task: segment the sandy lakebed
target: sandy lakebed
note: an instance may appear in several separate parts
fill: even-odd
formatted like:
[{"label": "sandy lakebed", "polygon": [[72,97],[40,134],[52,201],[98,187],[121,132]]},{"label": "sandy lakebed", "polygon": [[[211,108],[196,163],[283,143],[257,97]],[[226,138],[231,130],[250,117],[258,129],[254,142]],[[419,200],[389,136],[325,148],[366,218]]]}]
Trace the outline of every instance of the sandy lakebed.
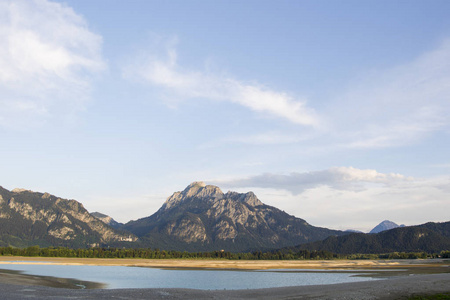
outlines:
[{"label": "sandy lakebed", "polygon": [[[439,293],[450,293],[450,260],[340,260],[318,261],[314,260],[280,261],[246,261],[226,260],[176,259],[111,259],[24,257],[0,256],[0,286],[2,299],[62,299],[66,298],[77,299],[218,299],[404,299],[412,295],[423,295]],[[282,269],[346,271],[350,270],[363,275],[369,271],[371,276],[378,276],[382,280],[377,280],[349,283],[247,290],[201,290],[172,288],[168,289],[102,289],[101,284],[87,282],[82,284],[89,289],[76,289],[76,285],[69,279],[29,275],[7,270],[7,264],[48,264],[48,263],[64,265],[132,266],[159,268],[188,269],[257,270]]]}]

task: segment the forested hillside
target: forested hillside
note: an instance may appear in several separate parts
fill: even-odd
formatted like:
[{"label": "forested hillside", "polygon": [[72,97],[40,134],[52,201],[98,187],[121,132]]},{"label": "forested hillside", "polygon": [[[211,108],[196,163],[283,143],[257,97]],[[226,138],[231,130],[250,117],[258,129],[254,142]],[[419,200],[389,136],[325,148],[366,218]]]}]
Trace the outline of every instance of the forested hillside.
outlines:
[{"label": "forested hillside", "polygon": [[430,253],[435,253],[444,250],[450,250],[450,221],[443,223],[428,223],[418,226],[404,227],[400,227],[374,234],[355,233],[338,237],[334,236],[321,241],[301,245],[291,248],[297,250],[303,249],[308,250],[317,250],[328,251],[339,254],[364,253],[374,253],[405,252],[417,252],[424,251]]}]

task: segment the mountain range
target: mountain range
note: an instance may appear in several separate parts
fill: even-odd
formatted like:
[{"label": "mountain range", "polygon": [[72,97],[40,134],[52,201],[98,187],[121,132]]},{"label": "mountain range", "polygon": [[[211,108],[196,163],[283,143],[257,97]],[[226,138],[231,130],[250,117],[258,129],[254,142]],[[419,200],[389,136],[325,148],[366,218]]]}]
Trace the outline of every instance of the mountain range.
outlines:
[{"label": "mountain range", "polygon": [[337,253],[379,253],[397,251],[418,251],[437,252],[450,249],[450,223],[428,223],[419,226],[388,228],[397,224],[389,221],[382,221],[374,230],[390,229],[373,234],[353,233],[312,226],[304,220],[261,202],[254,193],[222,192],[217,186],[207,185],[202,182],[194,182],[182,191],[176,192],[167,199],[159,210],[153,215],[123,224],[99,212],[89,213],[79,201],[63,199],[49,194],[19,189],[8,191],[0,186],[0,246],[9,246],[24,247],[33,245],[46,246],[62,246],[74,248],[84,248],[96,246],[129,247],[149,247],[155,249],[199,252],[200,251],[224,250],[233,252],[262,251],[278,249],[305,250],[325,250]]},{"label": "mountain range", "polygon": [[252,192],[242,194],[234,192],[223,193],[217,186],[206,185],[202,182],[194,182],[181,192],[177,192],[170,196],[158,211],[151,216],[127,223],[122,228],[134,234],[153,247],[178,250],[199,251],[222,250],[240,252],[244,251],[273,249],[305,243],[324,239],[329,236],[337,236],[345,234],[345,232],[312,226],[304,220],[288,214],[274,207],[263,204]]},{"label": "mountain range", "polygon": [[398,227],[372,234],[354,233],[344,236],[330,236],[324,240],[300,245],[290,250],[328,251],[339,254],[353,254],[355,253],[368,254],[398,252],[419,252],[438,253],[441,251],[450,249],[450,222],[436,223],[430,222],[422,225],[403,227]]},{"label": "mountain range", "polygon": [[67,200],[45,193],[39,193],[21,189],[16,189],[9,191],[0,186],[0,246],[13,246],[22,247],[34,245],[45,246],[61,246],[82,248],[86,247],[99,246],[107,244],[125,246],[138,241],[137,237],[129,232],[125,232],[114,229],[93,216],[84,208],[82,204],[74,200]]}]

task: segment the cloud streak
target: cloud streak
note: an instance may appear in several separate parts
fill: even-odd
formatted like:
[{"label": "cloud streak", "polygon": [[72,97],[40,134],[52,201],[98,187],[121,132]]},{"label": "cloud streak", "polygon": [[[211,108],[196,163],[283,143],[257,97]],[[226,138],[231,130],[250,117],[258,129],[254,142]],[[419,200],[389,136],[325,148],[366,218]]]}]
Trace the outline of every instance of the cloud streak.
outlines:
[{"label": "cloud streak", "polygon": [[163,56],[148,52],[127,67],[124,73],[126,77],[139,80],[163,90],[166,97],[184,100],[205,99],[212,101],[225,101],[243,106],[257,113],[286,120],[294,124],[304,125],[307,132],[276,132],[254,133],[246,137],[241,135],[233,135],[209,143],[209,146],[220,146],[224,144],[292,144],[310,141],[308,146],[327,145],[328,149],[346,148],[355,149],[375,149],[406,146],[414,144],[434,133],[450,127],[450,119],[446,116],[450,115],[450,40],[445,40],[438,47],[419,56],[410,62],[394,67],[360,74],[359,79],[349,83],[345,91],[328,100],[320,112],[307,105],[306,99],[298,99],[286,93],[273,90],[259,84],[242,82],[230,76],[204,71],[187,70],[178,64],[177,53],[174,43],[168,46]]},{"label": "cloud streak", "polygon": [[220,186],[231,187],[246,187],[269,188],[286,190],[294,194],[300,194],[309,189],[325,186],[339,190],[349,190],[356,191],[365,189],[365,184],[377,184],[387,186],[403,183],[411,182],[412,178],[406,177],[400,174],[388,174],[380,173],[375,170],[368,169],[364,170],[351,167],[335,167],[325,170],[299,173],[295,172],[287,175],[273,174],[270,173],[232,180],[223,181],[219,180],[214,182]]},{"label": "cloud streak", "polygon": [[331,107],[330,111],[324,114],[330,118],[335,130],[334,135],[341,139],[345,147],[354,148],[381,148],[401,146],[415,143],[429,134],[449,127],[450,119],[446,116],[450,115],[450,40],[446,40],[439,47],[420,56],[416,59],[406,64],[391,69],[374,71],[364,76],[357,82],[351,84],[348,92],[338,97]]},{"label": "cloud streak", "polygon": [[0,2],[0,103],[3,109],[0,113],[0,125],[11,127],[33,125],[51,117],[61,114],[65,116],[83,108],[84,103],[88,100],[91,75],[103,69],[105,65],[101,56],[102,37],[91,32],[85,20],[77,14],[68,6],[43,0],[23,1],[12,1],[6,0]]},{"label": "cloud streak", "polygon": [[282,209],[313,224],[341,229],[347,229],[351,228],[368,231],[381,221],[387,219],[410,225],[418,224],[432,220],[437,221],[448,221],[448,210],[450,206],[448,199],[448,193],[450,189],[450,178],[446,176],[431,178],[415,178],[393,173],[387,174],[368,169],[360,169],[349,167],[337,167],[319,171],[291,173],[287,175],[271,174],[264,174],[243,178],[239,178],[228,180],[212,180],[207,182],[232,190],[247,191],[251,188],[262,202]]},{"label": "cloud streak", "polygon": [[223,76],[204,71],[195,71],[183,69],[177,62],[177,52],[172,46],[167,49],[166,58],[162,58],[152,54],[148,54],[141,57],[137,63],[128,66],[124,71],[125,77],[139,79],[158,87],[164,88],[169,95],[185,99],[194,99],[199,98],[214,101],[226,101],[240,105],[250,109],[255,112],[283,119],[295,124],[316,127],[320,125],[320,119],[316,112],[311,108],[307,106],[305,99],[298,99],[286,93],[273,90],[260,84],[254,83],[250,84],[227,76]]}]

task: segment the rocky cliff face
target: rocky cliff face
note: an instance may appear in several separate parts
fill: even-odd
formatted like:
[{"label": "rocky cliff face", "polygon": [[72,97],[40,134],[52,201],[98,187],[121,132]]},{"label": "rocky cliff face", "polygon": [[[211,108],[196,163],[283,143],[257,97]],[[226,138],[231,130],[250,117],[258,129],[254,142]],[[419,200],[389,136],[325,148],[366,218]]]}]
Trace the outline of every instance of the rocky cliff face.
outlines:
[{"label": "rocky cliff face", "polygon": [[255,250],[279,248],[322,239],[332,235],[343,235],[343,232],[330,230],[312,226],[302,219],[297,218],[270,206],[265,205],[251,192],[243,194],[232,192],[223,193],[217,186],[206,185],[202,182],[194,182],[181,192],[177,192],[170,196],[159,210],[152,216],[125,224],[123,228],[135,234],[148,242],[151,247],[158,248],[194,251],[220,250],[239,251]]},{"label": "rocky cliff face", "polygon": [[103,214],[99,212],[94,212],[90,214],[111,227],[116,229],[120,229],[123,225],[124,224],[116,221],[111,217],[107,215]]},{"label": "rocky cliff face", "polygon": [[21,189],[17,189],[9,191],[0,187],[0,243],[6,245],[23,244],[60,245],[72,247],[83,247],[122,242],[133,242],[137,241],[137,237],[129,233],[119,232],[104,223],[93,216],[84,208],[82,204],[74,200],[70,200],[62,199],[47,193],[38,193]]}]

